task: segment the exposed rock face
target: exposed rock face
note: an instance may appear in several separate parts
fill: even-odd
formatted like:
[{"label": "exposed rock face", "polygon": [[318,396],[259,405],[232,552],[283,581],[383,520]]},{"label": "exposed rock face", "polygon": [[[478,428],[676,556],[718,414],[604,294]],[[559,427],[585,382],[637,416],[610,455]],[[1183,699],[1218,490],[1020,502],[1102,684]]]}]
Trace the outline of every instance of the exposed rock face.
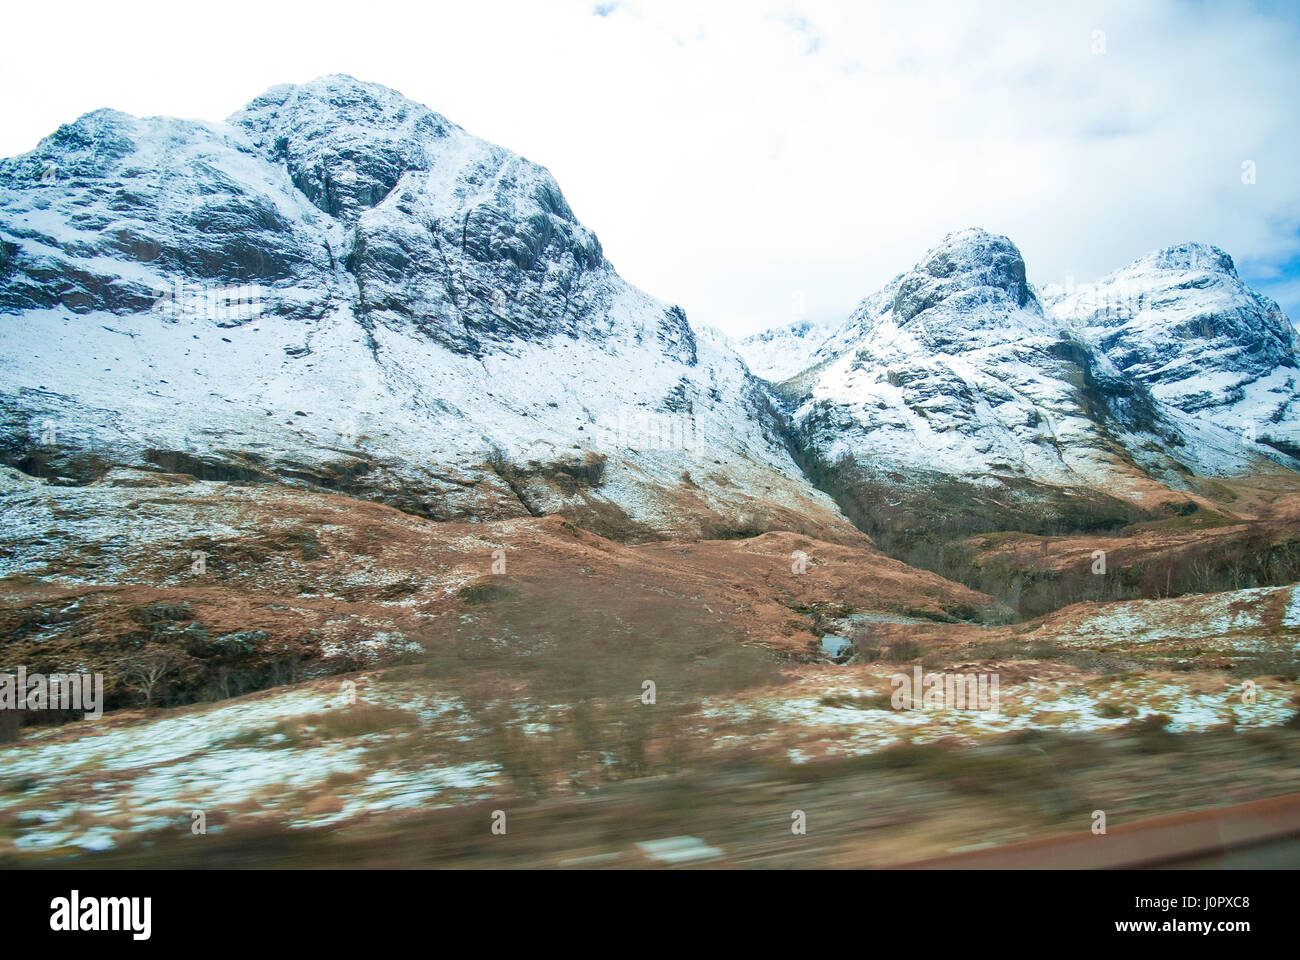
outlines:
[{"label": "exposed rock face", "polygon": [[126,315],[150,309],[168,278],[180,275],[196,282],[281,284],[301,277],[317,288],[328,267],[328,250],[318,240],[326,219],[290,189],[284,173],[258,160],[249,142],[236,131],[216,125],[159,118],[142,120],[111,110],[98,110],[60,128],[29,154],[0,162],[0,234],[6,253],[6,281],[0,295],[0,308],[10,313],[28,309],[62,308],[65,313]]},{"label": "exposed rock face", "polygon": [[683,312],[626,284],[605,260],[596,237],[577,220],[549,172],[385,88],[339,76],[269,90],[221,125],[96,111],[60,129],[29,154],[0,162],[0,354],[8,379],[0,401],[0,459],[36,475],[86,483],[118,464],[221,480],[286,482],[370,497],[437,519],[486,518],[564,512],[616,537],[720,535],[777,526],[855,537],[830,500],[805,480],[786,448],[764,392],[721,338],[694,332]]},{"label": "exposed rock face", "polygon": [[1025,264],[1018,249],[1005,237],[991,235],[981,230],[969,229],[951,235],[928,253],[921,263],[903,277],[894,296],[893,312],[896,323],[902,325],[923,312],[941,306],[976,323],[998,319],[997,309],[1025,309],[1032,298],[1026,279]]},{"label": "exposed rock face", "polygon": [[[385,323],[400,329],[412,327],[450,348],[480,354],[488,342],[506,343],[519,337],[541,340],[557,335],[600,337],[609,332],[608,312],[622,285],[604,260],[597,237],[578,222],[547,171],[508,151],[475,138],[442,117],[383,88],[329,79],[305,85],[276,87],[232,117],[271,162],[283,164],[296,188],[347,232],[342,243],[344,266],[356,279],[358,312],[363,324]],[[665,314],[656,319],[670,329],[680,323]]]},{"label": "exposed rock face", "polygon": [[1078,327],[1120,370],[1144,384],[1158,400],[1235,432],[1253,431],[1258,440],[1294,457],[1300,456],[1300,337],[1278,304],[1241,283],[1231,257],[1217,247],[1186,242],[1149,254],[1098,282],[1069,291],[1048,290],[1052,314]]}]

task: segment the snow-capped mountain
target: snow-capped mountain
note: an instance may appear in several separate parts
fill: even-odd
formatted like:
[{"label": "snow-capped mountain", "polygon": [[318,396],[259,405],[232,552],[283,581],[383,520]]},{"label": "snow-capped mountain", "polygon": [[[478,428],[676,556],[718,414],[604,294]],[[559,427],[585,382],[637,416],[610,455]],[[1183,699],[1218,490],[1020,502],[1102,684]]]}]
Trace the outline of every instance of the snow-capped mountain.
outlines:
[{"label": "snow-capped mountain", "polygon": [[1149,254],[1095,283],[1070,290],[1048,289],[1044,292],[1052,313],[1075,327],[1122,371],[1142,382],[1158,400],[1231,430],[1246,433],[1294,457],[1300,457],[1300,336],[1276,302],[1250,289],[1238,278],[1232,257],[1220,249],[1205,244],[1183,243]]},{"label": "snow-capped mountain", "polygon": [[[1168,487],[1188,489],[1187,477],[1241,473],[1267,465],[1258,451],[1233,432],[1162,402],[1141,378],[1129,375],[1061,313],[1045,311],[1030,283],[1021,253],[1007,238],[970,228],[947,236],[914,267],[862,302],[851,316],[808,353],[808,367],[779,384],[798,439],[818,479],[839,491],[841,503],[859,521],[904,502],[888,491],[951,487],[946,506],[931,503],[929,512],[983,512],[991,500],[1002,508],[1060,514],[1063,490],[1093,499],[1088,509],[1113,517],[1115,499],[1141,504],[1168,494]],[[755,373],[771,377],[774,371],[752,339],[739,345]]]},{"label": "snow-capped mountain", "polygon": [[[929,510],[998,508],[975,525],[1018,525],[1018,515],[1078,494],[1114,520],[1113,503],[1144,503],[1196,480],[1296,462],[1297,336],[1278,307],[1241,284],[1226,253],[1188,244],[1150,255],[1089,289],[1037,292],[1012,242],[976,229],[952,234],[837,325],[802,322],[735,343],[621,280],[546,170],[384,87],[335,76],[271,89],[222,123],[146,118],[101,109],[59,129],[29,154],[0,162],[0,461],[64,484],[91,482],[118,465],[193,474],[205,479],[285,483],[369,497],[433,518],[487,518],[563,512],[616,537],[706,536],[781,527],[832,537],[855,535],[835,501],[868,530],[900,489],[929,491],[956,480],[964,493]],[[857,502],[843,493],[878,488],[882,501]],[[781,385],[773,394],[752,372]]]},{"label": "snow-capped mountain", "polygon": [[626,284],[605,259],[595,235],[577,220],[549,172],[379,85],[335,76],[270,90],[222,123],[146,118],[101,109],[61,128],[28,154],[0,162],[0,450],[6,463],[67,482],[89,482],[115,465],[144,466],[214,479],[287,482],[371,497],[429,516],[478,518],[569,511],[616,535],[705,534],[768,526],[853,533],[828,497],[808,484],[786,448],[764,390],[720,337],[694,332],[684,313]]}]

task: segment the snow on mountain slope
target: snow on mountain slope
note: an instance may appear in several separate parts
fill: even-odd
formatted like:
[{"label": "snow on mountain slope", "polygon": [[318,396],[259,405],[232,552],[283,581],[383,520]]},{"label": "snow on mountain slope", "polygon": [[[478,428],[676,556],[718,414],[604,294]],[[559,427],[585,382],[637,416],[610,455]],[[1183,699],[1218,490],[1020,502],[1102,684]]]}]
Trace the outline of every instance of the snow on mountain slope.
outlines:
[{"label": "snow on mountain slope", "polygon": [[903,504],[888,488],[947,490],[945,503],[927,502],[928,513],[980,514],[997,501],[995,515],[972,520],[972,528],[1006,521],[1018,510],[1052,517],[1048,526],[1094,523],[1059,504],[1083,491],[1089,513],[1100,510],[1105,524],[1124,520],[1113,499],[1144,504],[1169,495],[1169,487],[1189,490],[1188,476],[1246,472],[1263,462],[1236,434],[1158,402],[1140,381],[1123,374],[1107,356],[1076,335],[1071,323],[1044,311],[1027,279],[1024,259],[1008,239],[971,229],[948,235],[913,268],[870,297],[810,355],[808,368],[780,384],[797,436],[820,480],[839,491],[841,504],[871,531],[887,507]]},{"label": "snow on mountain slope", "polygon": [[626,284],[605,260],[596,237],[576,220],[550,173],[383,87],[333,75],[304,85],[275,87],[221,124],[128,116],[103,109],[64,126],[29,154],[0,162],[0,360],[0,452],[4,461],[33,473],[84,483],[115,465],[145,466],[213,479],[278,481],[355,493],[434,517],[489,517],[567,511],[616,536],[705,535],[769,525],[853,536],[829,498],[808,484],[784,446],[762,389],[724,342],[695,334],[683,313]]},{"label": "snow on mountain slope", "polygon": [[[1026,280],[1024,261],[1011,241],[975,229],[949,235],[911,271],[865,302],[822,352],[796,417],[818,437],[817,446],[830,459],[866,451],[873,461],[912,463],[952,474],[1011,474],[1051,483],[1093,483],[1105,477],[1115,466],[1119,442],[1158,465],[1159,446],[1172,426],[1141,390],[1132,388],[1104,357],[1090,353],[1061,321],[1045,314]],[[1196,452],[1206,466],[1228,467],[1249,462],[1229,436]],[[846,431],[833,428],[846,413],[854,422]]]},{"label": "snow on mountain slope", "polygon": [[1205,244],[1183,243],[1149,254],[1095,283],[1066,291],[1058,288],[1045,291],[1053,314],[1078,329],[1125,373],[1144,383],[1158,400],[1235,432],[1244,433],[1300,459],[1300,337],[1276,302],[1250,289],[1238,278],[1232,258],[1220,249]]},{"label": "snow on mountain slope", "polygon": [[768,381],[778,383],[789,378],[809,366],[818,350],[835,329],[832,325],[802,320],[788,326],[773,328],[744,338],[734,345],[754,374]]}]

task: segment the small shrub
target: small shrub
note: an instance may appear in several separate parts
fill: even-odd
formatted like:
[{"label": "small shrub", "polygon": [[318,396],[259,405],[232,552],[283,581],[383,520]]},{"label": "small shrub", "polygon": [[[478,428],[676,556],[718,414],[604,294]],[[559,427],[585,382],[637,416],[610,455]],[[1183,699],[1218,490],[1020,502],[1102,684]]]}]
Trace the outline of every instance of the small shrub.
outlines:
[{"label": "small shrub", "polygon": [[821,697],[818,703],[823,706],[839,708],[854,708],[864,710],[892,710],[891,696],[886,694],[853,697],[846,695],[829,695]]},{"label": "small shrub", "polygon": [[458,595],[463,602],[470,605],[485,604],[511,597],[511,591],[504,585],[487,581],[479,581],[465,586],[458,591]]},{"label": "small shrub", "polygon": [[921,657],[925,651],[921,644],[912,640],[905,640],[890,646],[886,649],[884,659],[889,662],[907,662]]}]

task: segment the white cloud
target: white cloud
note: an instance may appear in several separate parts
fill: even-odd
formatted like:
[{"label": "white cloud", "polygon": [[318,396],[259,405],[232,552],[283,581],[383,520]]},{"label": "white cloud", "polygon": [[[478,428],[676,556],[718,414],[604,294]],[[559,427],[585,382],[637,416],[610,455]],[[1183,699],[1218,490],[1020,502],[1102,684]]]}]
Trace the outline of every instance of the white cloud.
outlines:
[{"label": "white cloud", "polygon": [[[1300,259],[1300,134],[1294,101],[1300,82],[1296,21],[1249,5],[1126,4],[952,3],[613,2],[317,3],[289,6],[234,1],[192,10],[169,4],[28,4],[8,11],[0,155],[22,152],[59,124],[97,107],[220,119],[269,86],[339,71],[392,86],[471,130],[549,167],[622,274],[658,296],[681,303],[695,321],[741,333],[790,320],[795,291],[802,292],[811,319],[841,315],[950,230],[974,224],[1009,235],[1024,250],[1033,280],[1091,279],[1159,246],[1187,239],[1217,243],[1243,262],[1286,276]],[[1300,306],[1294,285],[1276,284],[1293,318]],[[1256,163],[1257,183],[1241,184],[1242,161]],[[1092,53],[1097,30],[1105,32],[1105,54]]]}]

